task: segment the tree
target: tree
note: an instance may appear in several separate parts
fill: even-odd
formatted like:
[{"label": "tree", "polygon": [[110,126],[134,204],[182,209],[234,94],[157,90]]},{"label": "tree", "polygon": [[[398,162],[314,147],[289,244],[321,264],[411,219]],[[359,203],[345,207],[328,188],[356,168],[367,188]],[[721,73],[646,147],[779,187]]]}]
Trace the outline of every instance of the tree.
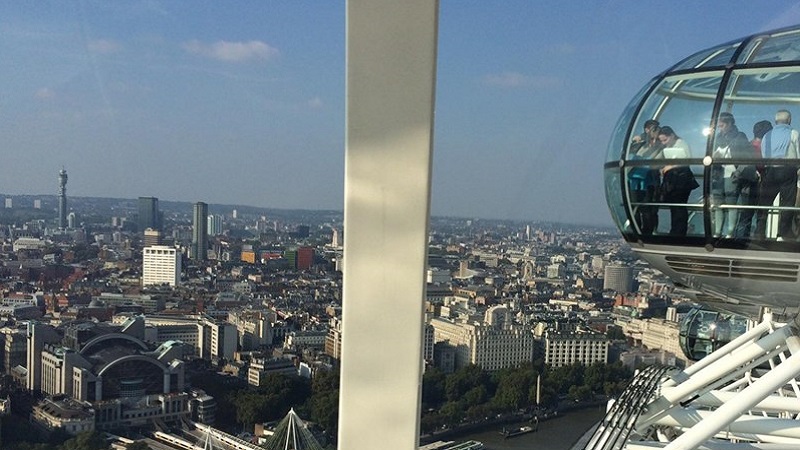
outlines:
[{"label": "tree", "polygon": [[609,326],[606,332],[606,336],[611,340],[625,340],[626,337],[621,327],[617,326]]},{"label": "tree", "polygon": [[338,422],[339,390],[339,373],[332,371],[318,371],[314,377],[311,384],[311,394],[306,403],[305,409],[310,413],[310,419],[318,424],[324,429],[335,436],[337,430]]},{"label": "tree", "polygon": [[110,448],[104,437],[103,433],[96,431],[87,431],[79,433],[79,434],[63,443],[59,448],[59,450],[106,450]]},{"label": "tree", "polygon": [[237,421],[245,427],[252,428],[255,423],[262,421],[266,415],[266,399],[262,396],[252,392],[245,391],[241,391],[235,395],[236,413]]},{"label": "tree", "polygon": [[502,370],[496,373],[495,378],[497,385],[496,392],[492,400],[493,405],[500,410],[505,411],[511,411],[530,406],[529,393],[532,385],[535,389],[536,374],[529,365],[522,367]]},{"label": "tree", "polygon": [[487,387],[486,391],[494,391],[493,387],[490,384],[488,375],[478,365],[468,365],[448,376],[445,384],[445,391],[447,400],[452,401],[458,401],[472,388],[482,385]]},{"label": "tree", "polygon": [[437,368],[433,367],[425,371],[422,382],[422,403],[428,407],[434,407],[440,405],[445,399],[446,375]]}]

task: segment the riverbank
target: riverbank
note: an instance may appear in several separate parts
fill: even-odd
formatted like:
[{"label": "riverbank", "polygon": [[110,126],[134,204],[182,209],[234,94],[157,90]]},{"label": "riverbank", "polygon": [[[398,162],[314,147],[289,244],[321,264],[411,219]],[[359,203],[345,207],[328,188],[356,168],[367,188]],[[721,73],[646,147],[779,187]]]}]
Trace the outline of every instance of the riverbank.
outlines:
[{"label": "riverbank", "polygon": [[447,439],[460,441],[475,440],[483,442],[487,450],[513,450],[518,449],[569,450],[593,427],[605,416],[605,408],[599,405],[587,408],[560,411],[558,417],[540,423],[537,431],[509,438],[505,438],[501,433],[503,424],[494,424],[481,429],[450,435]]}]

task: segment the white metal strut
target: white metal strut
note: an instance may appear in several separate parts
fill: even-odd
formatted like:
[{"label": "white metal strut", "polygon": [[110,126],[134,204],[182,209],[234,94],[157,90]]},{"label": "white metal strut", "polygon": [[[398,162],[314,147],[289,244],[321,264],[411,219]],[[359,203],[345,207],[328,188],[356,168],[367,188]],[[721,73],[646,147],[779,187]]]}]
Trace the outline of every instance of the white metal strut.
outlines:
[{"label": "white metal strut", "polygon": [[639,450],[661,448],[668,450],[711,449],[719,450],[800,448],[800,391],[797,380],[800,376],[800,336],[796,322],[776,324],[767,313],[763,321],[741,336],[683,371],[649,368],[641,372],[609,410],[607,415],[584,448],[588,450],[611,449]]}]

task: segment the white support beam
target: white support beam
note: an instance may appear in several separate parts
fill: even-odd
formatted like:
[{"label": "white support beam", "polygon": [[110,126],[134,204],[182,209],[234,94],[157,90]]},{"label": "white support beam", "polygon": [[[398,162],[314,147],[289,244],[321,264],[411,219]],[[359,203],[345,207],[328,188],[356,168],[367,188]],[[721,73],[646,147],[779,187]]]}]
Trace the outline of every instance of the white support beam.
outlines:
[{"label": "white support beam", "polygon": [[[774,437],[791,439],[800,446],[800,428],[794,419],[783,419],[753,415],[740,415],[730,422],[725,424],[724,431],[739,435],[764,435]],[[691,409],[674,409],[667,415],[655,423],[661,426],[677,427],[687,430],[698,425],[702,428],[708,430],[711,425],[708,420],[714,418],[715,411],[710,411]]]},{"label": "white support beam", "polygon": [[[724,404],[702,421],[702,425],[693,427],[673,441],[666,448],[670,450],[687,449],[694,448],[726,427],[733,427],[738,417],[775,391],[783,386],[796,376],[800,365],[800,353],[795,353],[784,362],[761,377],[748,387],[739,393],[737,401]],[[797,346],[798,337],[791,336],[786,339],[787,347]],[[788,334],[791,327],[785,326],[780,331],[786,329]],[[779,431],[770,429],[767,433]],[[778,331],[769,336],[779,335]],[[800,438],[800,429],[798,435]]]},{"label": "white support beam", "polygon": [[[795,414],[800,414],[800,400],[795,397],[791,397],[772,395],[767,397],[754,406],[751,411],[774,413],[781,412],[789,412]],[[702,407],[716,408],[730,401],[735,401],[738,396],[738,392],[717,390],[714,390],[703,395],[691,402],[691,406]],[[668,393],[672,388],[662,388],[662,393]]]},{"label": "white support beam", "polygon": [[649,411],[642,415],[637,423],[637,430],[642,430],[662,416],[672,407],[696,394],[703,394],[705,390],[711,390],[715,388],[715,384],[723,384],[738,378],[740,369],[744,366],[752,365],[756,362],[766,360],[778,353],[791,335],[791,327],[785,326],[753,342],[747,342],[732,350],[726,358],[717,359],[715,364],[707,366],[691,375],[668,391],[664,393],[648,406]]},{"label": "white support beam", "polygon": [[338,448],[343,450],[416,449],[418,442],[426,258],[429,216],[438,2],[434,0],[347,0],[347,119],[346,130],[342,354]]}]

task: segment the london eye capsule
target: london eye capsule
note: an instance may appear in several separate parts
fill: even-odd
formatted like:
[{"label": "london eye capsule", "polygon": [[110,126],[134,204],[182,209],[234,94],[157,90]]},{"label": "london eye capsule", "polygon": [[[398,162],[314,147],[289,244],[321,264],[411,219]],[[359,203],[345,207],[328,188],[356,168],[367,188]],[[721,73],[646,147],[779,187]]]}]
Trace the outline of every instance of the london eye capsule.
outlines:
[{"label": "london eye capsule", "polygon": [[606,196],[614,221],[633,250],[697,298],[704,306],[689,313],[680,326],[680,343],[687,356],[700,360],[684,369],[651,366],[639,371],[627,389],[610,406],[584,448],[590,450],[662,448],[667,450],[705,448],[800,448],[800,318],[797,314],[800,303],[800,261],[798,180],[800,133],[793,130],[792,115],[800,115],[800,25],[741,39],[694,54],[649,81],[626,108],[612,136],[604,167]]},{"label": "london eye capsule", "polygon": [[604,171],[606,196],[613,219],[626,240],[639,255],[696,296],[699,301],[719,310],[754,316],[763,305],[777,314],[794,315],[800,302],[800,248],[797,225],[800,213],[796,174],[800,164],[792,116],[800,117],[800,26],[752,36],[698,52],[651,79],[626,108],[618,122],[608,149]]}]

